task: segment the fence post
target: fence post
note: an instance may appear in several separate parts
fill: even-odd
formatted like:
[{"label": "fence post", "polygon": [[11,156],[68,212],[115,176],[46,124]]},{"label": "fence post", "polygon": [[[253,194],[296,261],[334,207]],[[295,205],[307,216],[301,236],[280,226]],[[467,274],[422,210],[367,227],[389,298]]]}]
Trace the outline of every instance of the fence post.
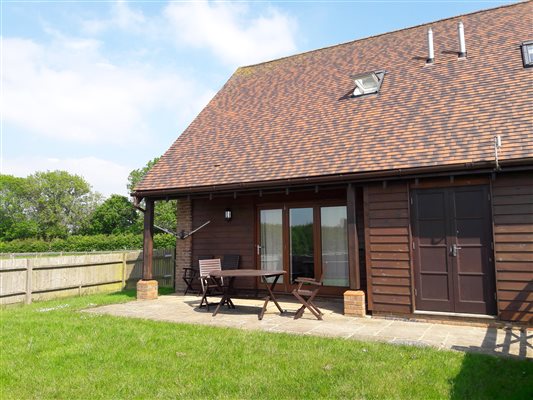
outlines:
[{"label": "fence post", "polygon": [[122,290],[124,290],[126,286],[126,278],[127,254],[128,253],[124,252],[122,254]]},{"label": "fence post", "polygon": [[25,304],[31,304],[32,302],[32,265],[29,258],[27,258],[26,261],[26,277]]}]

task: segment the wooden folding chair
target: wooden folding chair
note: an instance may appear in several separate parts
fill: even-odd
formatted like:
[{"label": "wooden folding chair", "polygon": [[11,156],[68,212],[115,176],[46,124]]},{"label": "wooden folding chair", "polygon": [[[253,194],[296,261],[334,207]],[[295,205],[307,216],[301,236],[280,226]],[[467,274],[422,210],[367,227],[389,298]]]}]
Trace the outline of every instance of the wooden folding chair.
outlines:
[{"label": "wooden folding chair", "polygon": [[[224,294],[224,282],[223,278],[217,278],[210,276],[210,272],[215,271],[221,271],[221,263],[220,259],[206,259],[204,260],[199,260],[199,277],[203,291],[200,306],[201,307],[205,306],[209,312],[210,304],[207,299],[207,295],[220,294]],[[230,307],[235,308],[230,299],[227,304]]]},{"label": "wooden folding chair", "polygon": [[[299,308],[294,317],[294,319],[301,318],[306,308],[319,320],[322,320],[322,316],[323,314],[318,307],[314,304],[313,300],[318,293],[320,288],[323,284],[323,277],[318,281],[311,278],[300,277],[294,280],[298,283],[298,287],[291,292],[303,305]],[[304,284],[308,287],[315,286],[309,289],[304,289]]]},{"label": "wooden folding chair", "polygon": [[[193,282],[198,278],[199,274],[199,269],[197,264],[189,267],[183,268],[183,273],[182,278],[186,285],[184,293],[185,296],[189,291],[196,291],[193,287]],[[199,255],[197,260],[209,259],[213,259],[213,255]],[[203,286],[202,291],[203,293]]]}]

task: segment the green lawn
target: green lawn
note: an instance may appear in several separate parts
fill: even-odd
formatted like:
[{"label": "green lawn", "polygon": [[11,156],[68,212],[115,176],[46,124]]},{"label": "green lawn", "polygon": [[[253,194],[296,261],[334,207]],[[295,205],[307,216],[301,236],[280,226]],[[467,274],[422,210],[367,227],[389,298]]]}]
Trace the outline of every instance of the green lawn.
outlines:
[{"label": "green lawn", "polygon": [[108,295],[98,295],[39,303],[29,306],[8,308],[0,310],[0,386],[2,399],[99,399],[122,398],[132,399],[173,398],[196,399],[397,399],[498,399],[533,399],[533,362],[480,355],[339,339],[295,336],[103,316],[76,312],[83,308],[94,305],[128,301],[134,297],[132,291]]}]

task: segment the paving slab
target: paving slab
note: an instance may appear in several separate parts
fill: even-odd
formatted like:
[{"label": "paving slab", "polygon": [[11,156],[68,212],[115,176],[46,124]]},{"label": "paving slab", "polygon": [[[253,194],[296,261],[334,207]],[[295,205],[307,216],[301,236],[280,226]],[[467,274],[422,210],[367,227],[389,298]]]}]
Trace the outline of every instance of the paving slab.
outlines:
[{"label": "paving slab", "polygon": [[[262,299],[234,299],[235,309],[229,309],[224,306],[216,316],[212,316],[215,306],[210,306],[209,311],[199,307],[200,297],[193,295],[175,295],[160,296],[157,300],[132,301],[127,303],[109,305],[87,309],[83,311],[88,316],[108,315],[155,320],[178,323],[199,324],[210,326],[230,327],[240,329],[333,337],[366,341],[386,342],[399,345],[430,346],[435,348],[533,359],[533,330],[499,329],[491,327],[476,327],[427,322],[404,321],[396,319],[347,317],[342,314],[343,305],[341,300],[320,300],[316,302],[324,314],[321,322],[306,310],[302,318],[296,320],[292,319],[301,304],[289,298],[278,298],[280,305],[285,312],[280,314],[274,304],[270,302],[262,320],[257,319],[263,304]],[[212,302],[218,301],[213,297]]]}]

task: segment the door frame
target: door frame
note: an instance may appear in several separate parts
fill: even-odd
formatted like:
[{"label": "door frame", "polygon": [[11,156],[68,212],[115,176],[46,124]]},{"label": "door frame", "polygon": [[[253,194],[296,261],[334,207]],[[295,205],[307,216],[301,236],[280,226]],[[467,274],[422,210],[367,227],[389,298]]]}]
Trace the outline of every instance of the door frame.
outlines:
[{"label": "door frame", "polygon": [[[490,256],[489,261],[491,264],[491,287],[497,294],[497,278],[496,263],[494,243],[494,225],[492,207],[492,186],[489,179],[485,177],[481,178],[477,177],[473,179],[461,178],[456,182],[451,176],[449,180],[444,180],[428,181],[409,185],[409,222],[410,240],[411,244],[410,249],[412,263],[411,268],[412,273],[411,282],[413,286],[412,297],[413,311],[426,312],[435,312],[430,310],[418,309],[417,304],[417,297],[414,292],[419,288],[419,263],[417,257],[417,252],[413,248],[415,243],[414,214],[414,208],[413,192],[421,190],[426,190],[451,189],[463,187],[482,186],[486,188],[486,192],[489,196],[488,213],[490,232],[487,234],[490,242]],[[456,279],[452,279],[452,285],[453,297],[451,301],[455,310],[457,300],[455,293],[457,290]],[[450,239],[449,234],[449,228],[452,221],[450,216],[446,214],[446,236],[447,246]],[[494,314],[489,314],[491,317],[499,314],[498,303],[498,298],[492,299],[494,308]],[[454,274],[457,267],[456,260],[449,260],[451,256],[447,255]],[[466,313],[451,311],[443,314],[466,315]],[[449,192],[445,200],[448,204],[450,194]],[[470,315],[486,315],[484,314],[467,314]]]},{"label": "door frame", "polygon": [[[312,208],[313,212],[314,268],[315,278],[318,279],[322,271],[321,220],[320,211],[321,207],[336,206],[342,206],[347,207],[346,199],[322,199],[324,200],[302,201],[293,201],[289,200],[277,202],[273,202],[257,203],[255,207],[255,219],[256,223],[255,232],[255,260],[257,269],[261,268],[260,254],[257,250],[260,245],[261,236],[260,231],[260,211],[271,209],[282,209],[283,237],[283,263],[284,269],[287,273],[284,278],[287,281],[279,285],[289,293],[296,289],[297,285],[290,282],[290,254],[289,241],[290,237],[289,218],[289,209],[294,208]],[[320,291],[320,295],[333,296],[339,296],[349,289],[349,283],[347,287],[323,286]],[[350,281],[350,276],[356,272],[348,268],[348,283]]]}]

